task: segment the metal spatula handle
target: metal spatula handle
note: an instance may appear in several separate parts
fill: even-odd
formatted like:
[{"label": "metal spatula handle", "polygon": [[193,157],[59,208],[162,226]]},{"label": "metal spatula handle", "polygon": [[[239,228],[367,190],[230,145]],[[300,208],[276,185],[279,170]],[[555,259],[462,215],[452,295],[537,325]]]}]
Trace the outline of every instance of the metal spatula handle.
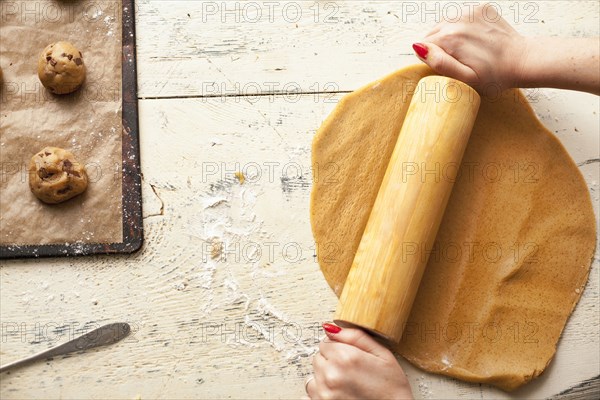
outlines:
[{"label": "metal spatula handle", "polygon": [[10,369],[21,366],[28,363],[67,354],[73,352],[77,352],[101,346],[109,345],[117,342],[126,337],[130,332],[131,329],[128,323],[113,323],[102,326],[72,340],[28,357],[11,363],[6,364],[0,367],[0,373],[4,372]]}]

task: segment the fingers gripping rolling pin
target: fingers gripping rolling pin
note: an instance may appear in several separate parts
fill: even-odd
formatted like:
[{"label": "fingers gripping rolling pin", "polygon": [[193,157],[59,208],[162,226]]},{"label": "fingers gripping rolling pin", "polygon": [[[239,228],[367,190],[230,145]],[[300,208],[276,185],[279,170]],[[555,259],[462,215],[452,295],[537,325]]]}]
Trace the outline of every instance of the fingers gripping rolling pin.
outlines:
[{"label": "fingers gripping rolling pin", "polygon": [[357,326],[395,342],[400,341],[430,253],[434,243],[480,104],[479,95],[469,86],[461,82],[441,76],[429,76],[420,80],[411,102],[402,127],[340,298],[334,321],[342,326]]}]

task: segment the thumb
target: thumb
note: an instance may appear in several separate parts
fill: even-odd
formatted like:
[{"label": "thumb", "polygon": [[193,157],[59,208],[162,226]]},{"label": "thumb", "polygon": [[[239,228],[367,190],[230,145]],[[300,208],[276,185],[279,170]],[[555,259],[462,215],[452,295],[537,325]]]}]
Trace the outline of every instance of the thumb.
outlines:
[{"label": "thumb", "polygon": [[477,85],[479,80],[475,71],[468,66],[460,62],[434,43],[415,43],[412,47],[418,57],[437,73],[448,77],[456,79],[471,85]]},{"label": "thumb", "polygon": [[356,328],[343,328],[326,322],[323,326],[327,336],[331,340],[353,346],[357,348],[380,358],[385,358],[390,354],[389,350],[364,331]]}]

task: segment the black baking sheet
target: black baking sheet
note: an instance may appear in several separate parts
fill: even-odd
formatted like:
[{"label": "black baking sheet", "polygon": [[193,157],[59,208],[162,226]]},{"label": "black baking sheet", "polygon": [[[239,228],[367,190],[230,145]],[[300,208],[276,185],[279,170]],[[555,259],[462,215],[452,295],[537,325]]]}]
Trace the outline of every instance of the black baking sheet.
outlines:
[{"label": "black baking sheet", "polygon": [[97,254],[132,253],[141,248],[143,241],[142,199],[141,184],[137,91],[137,72],[134,0],[122,0],[122,112],[122,191],[123,195],[122,206],[123,241],[118,243],[81,243],[38,245],[6,245],[0,246],[0,259],[90,255]]}]

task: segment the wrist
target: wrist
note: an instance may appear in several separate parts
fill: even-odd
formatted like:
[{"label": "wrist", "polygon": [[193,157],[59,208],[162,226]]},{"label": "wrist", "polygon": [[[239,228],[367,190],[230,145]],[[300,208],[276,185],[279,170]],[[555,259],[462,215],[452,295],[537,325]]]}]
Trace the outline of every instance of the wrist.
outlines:
[{"label": "wrist", "polygon": [[537,55],[539,42],[539,38],[525,37],[519,36],[513,44],[513,48],[510,55],[512,59],[513,67],[510,72],[509,83],[511,87],[519,88],[532,87],[534,79],[539,76],[537,69],[539,61],[539,55]]},{"label": "wrist", "polygon": [[399,400],[412,400],[415,398],[414,397],[411,389],[409,385],[408,387],[397,390],[394,395],[393,398]]}]

